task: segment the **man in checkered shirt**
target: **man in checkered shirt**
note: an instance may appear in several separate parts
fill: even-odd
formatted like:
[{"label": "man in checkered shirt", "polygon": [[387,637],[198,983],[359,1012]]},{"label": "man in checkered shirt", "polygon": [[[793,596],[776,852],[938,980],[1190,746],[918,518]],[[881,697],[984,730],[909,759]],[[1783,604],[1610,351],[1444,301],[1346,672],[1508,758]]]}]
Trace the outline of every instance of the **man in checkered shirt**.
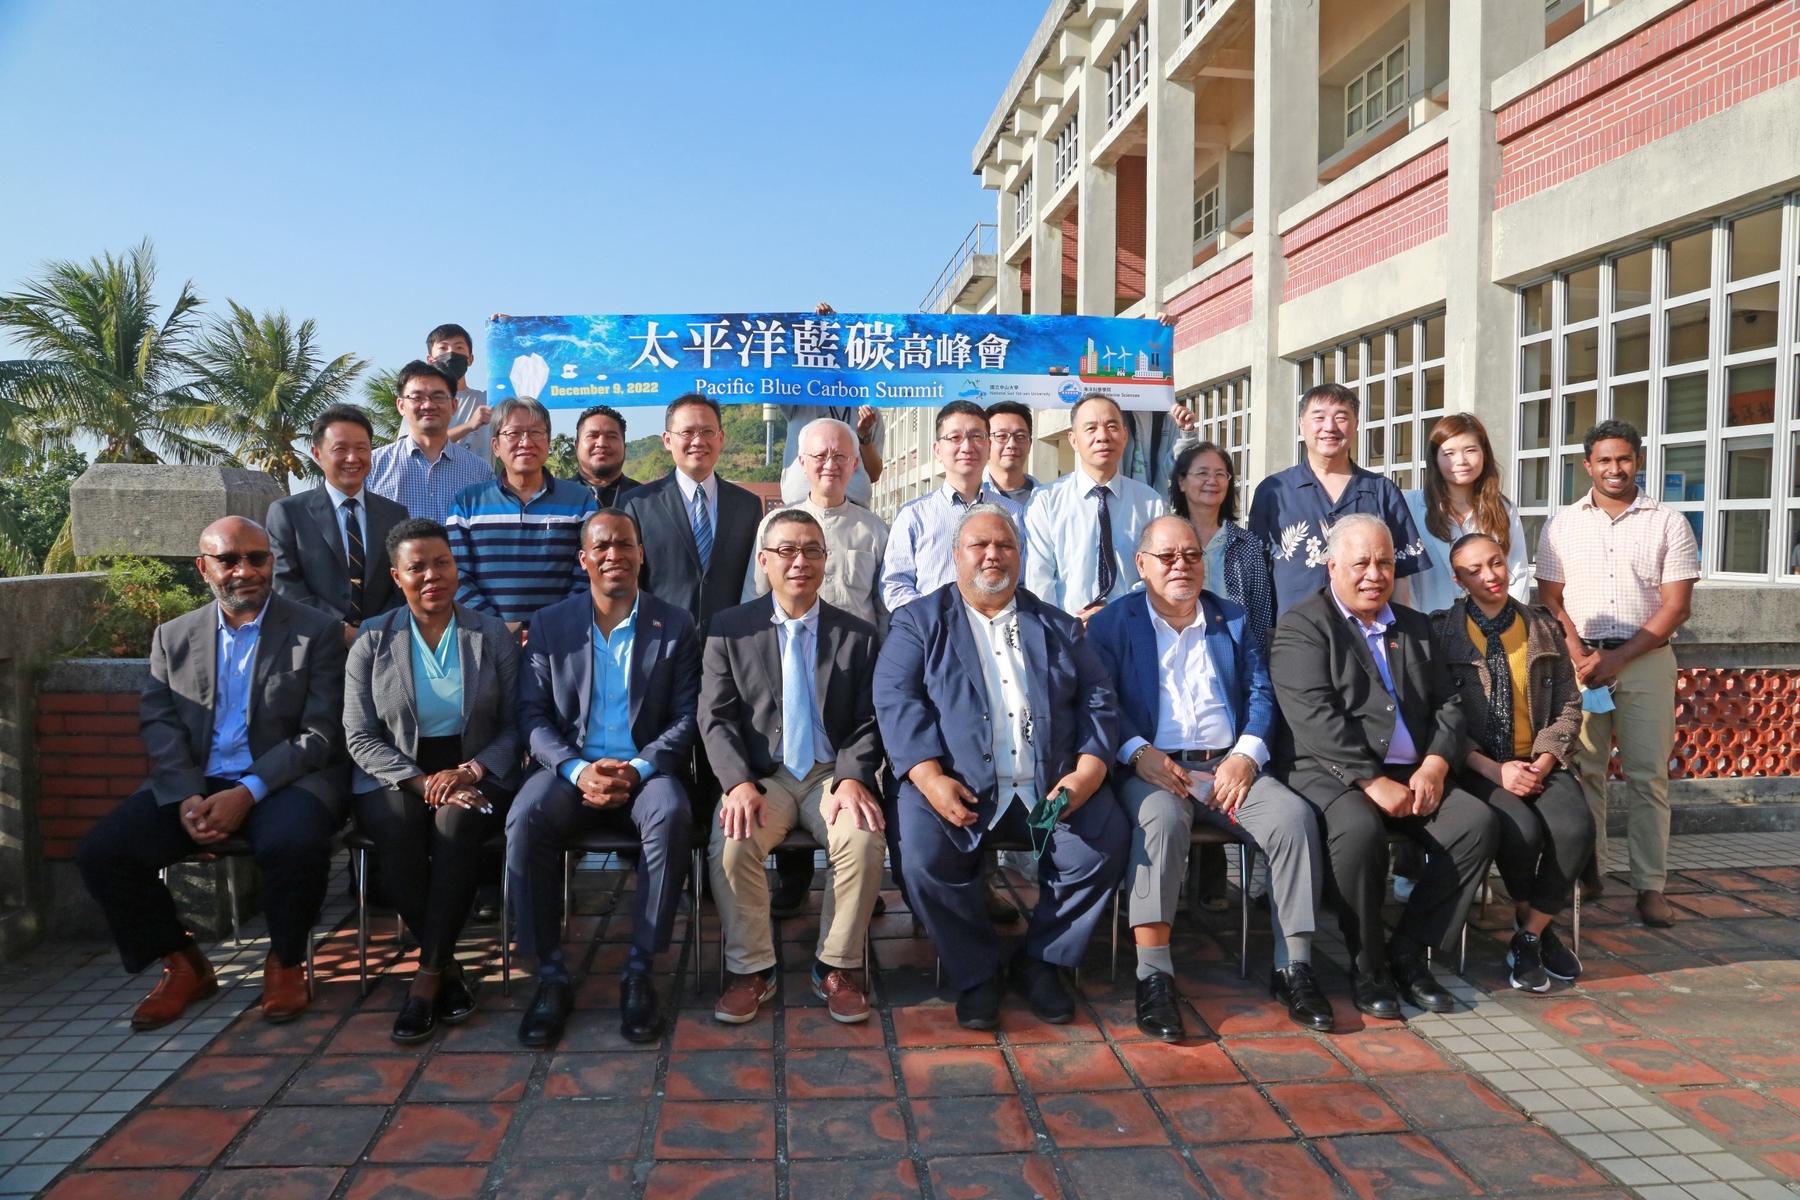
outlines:
[{"label": "man in checkered shirt", "polygon": [[[1584,465],[1594,485],[1588,494],[1559,512],[1542,531],[1536,564],[1540,599],[1561,621],[1584,693],[1584,723],[1575,767],[1596,823],[1596,876],[1606,863],[1607,770],[1613,741],[1617,740],[1629,800],[1628,833],[1631,878],[1641,919],[1649,926],[1668,927],[1674,914],[1664,895],[1669,828],[1668,766],[1673,747],[1677,664],[1669,642],[1690,615],[1694,582],[1700,575],[1697,542],[1687,518],[1642,493],[1635,479],[1645,460],[1639,431],[1624,421],[1605,421],[1589,430],[1584,439]],[[1602,702],[1609,687],[1613,708],[1594,712],[1596,698]]]}]

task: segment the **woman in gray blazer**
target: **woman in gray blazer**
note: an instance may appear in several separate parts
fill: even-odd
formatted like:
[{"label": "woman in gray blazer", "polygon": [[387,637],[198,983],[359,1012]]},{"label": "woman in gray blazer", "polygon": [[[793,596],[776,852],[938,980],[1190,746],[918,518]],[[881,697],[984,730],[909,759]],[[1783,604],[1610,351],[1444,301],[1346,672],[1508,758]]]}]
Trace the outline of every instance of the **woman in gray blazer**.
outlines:
[{"label": "woman in gray blazer", "polygon": [[476,891],[481,844],[504,826],[504,811],[518,785],[519,750],[514,721],[518,651],[514,639],[500,619],[454,604],[459,577],[445,528],[431,520],[411,519],[394,526],[386,540],[391,574],[407,605],[366,620],[348,655],[344,725],[353,766],[353,805],[359,827],[376,845],[376,867],[384,892],[420,941],[419,968],[393,1028],[393,1039],[406,1045],[429,1039],[439,1021],[454,1025],[473,1015],[474,999],[454,959],[454,948]]}]

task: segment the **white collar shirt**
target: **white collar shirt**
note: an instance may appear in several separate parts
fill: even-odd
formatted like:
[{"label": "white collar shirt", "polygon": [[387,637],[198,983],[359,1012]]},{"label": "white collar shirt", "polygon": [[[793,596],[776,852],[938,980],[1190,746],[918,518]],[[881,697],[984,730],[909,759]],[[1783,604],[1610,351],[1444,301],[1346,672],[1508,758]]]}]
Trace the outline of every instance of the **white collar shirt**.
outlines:
[{"label": "white collar shirt", "polygon": [[995,828],[1014,800],[1025,805],[1028,811],[1036,805],[1036,765],[1033,734],[1033,720],[1029,705],[1027,665],[1019,637],[1017,603],[1011,603],[990,619],[965,602],[964,606],[983,666],[984,683],[989,705],[992,754],[997,786],[998,805],[989,828]]},{"label": "white collar shirt", "polygon": [[696,491],[705,495],[710,526],[716,538],[718,527],[718,483],[716,472],[709,474],[704,481],[696,481],[680,470],[675,470],[675,477],[682,494],[684,507],[692,521]]},{"label": "white collar shirt", "polygon": [[347,523],[350,517],[344,507],[346,500],[356,499],[355,518],[358,524],[358,540],[364,545],[366,558],[368,545],[367,530],[367,488],[360,488],[354,495],[346,494],[327,482],[322,484],[332,503],[338,526],[343,550],[348,554],[348,538]]},{"label": "white collar shirt", "polygon": [[[1116,600],[1140,585],[1133,552],[1145,525],[1168,512],[1161,495],[1120,471],[1103,485],[1079,465],[1070,474],[1034,489],[1025,517],[1026,554],[1022,581],[1035,595],[1074,615],[1097,599]],[[1116,574],[1111,590],[1102,598],[1098,594],[1100,541],[1099,500],[1090,493],[1102,486],[1108,493],[1108,510]]]}]

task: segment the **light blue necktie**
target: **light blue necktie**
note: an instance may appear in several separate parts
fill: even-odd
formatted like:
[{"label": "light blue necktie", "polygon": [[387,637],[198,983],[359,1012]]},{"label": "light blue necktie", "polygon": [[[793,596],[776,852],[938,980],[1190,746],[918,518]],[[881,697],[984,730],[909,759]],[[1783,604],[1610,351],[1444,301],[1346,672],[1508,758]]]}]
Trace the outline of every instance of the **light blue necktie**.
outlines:
[{"label": "light blue necktie", "polygon": [[711,552],[713,547],[713,532],[704,488],[696,487],[694,501],[693,530],[697,549],[703,572],[709,569]]},{"label": "light blue necktie", "polygon": [[788,619],[784,622],[789,635],[783,657],[783,764],[796,779],[803,779],[814,766],[814,723],[811,680],[812,670],[803,652],[804,620]]}]

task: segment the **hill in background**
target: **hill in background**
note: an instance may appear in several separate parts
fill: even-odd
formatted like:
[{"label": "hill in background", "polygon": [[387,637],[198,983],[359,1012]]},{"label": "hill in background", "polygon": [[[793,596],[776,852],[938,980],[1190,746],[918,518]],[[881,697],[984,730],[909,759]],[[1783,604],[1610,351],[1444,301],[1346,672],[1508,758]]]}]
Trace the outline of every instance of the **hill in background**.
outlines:
[{"label": "hill in background", "polygon": [[[717,469],[720,477],[732,482],[775,482],[779,480],[785,440],[786,421],[778,416],[774,426],[774,452],[772,465],[764,465],[765,429],[761,406],[756,404],[727,405],[723,407],[725,444]],[[672,458],[663,447],[658,433],[627,443],[624,471],[628,477],[647,482],[667,474],[673,467]]]}]

